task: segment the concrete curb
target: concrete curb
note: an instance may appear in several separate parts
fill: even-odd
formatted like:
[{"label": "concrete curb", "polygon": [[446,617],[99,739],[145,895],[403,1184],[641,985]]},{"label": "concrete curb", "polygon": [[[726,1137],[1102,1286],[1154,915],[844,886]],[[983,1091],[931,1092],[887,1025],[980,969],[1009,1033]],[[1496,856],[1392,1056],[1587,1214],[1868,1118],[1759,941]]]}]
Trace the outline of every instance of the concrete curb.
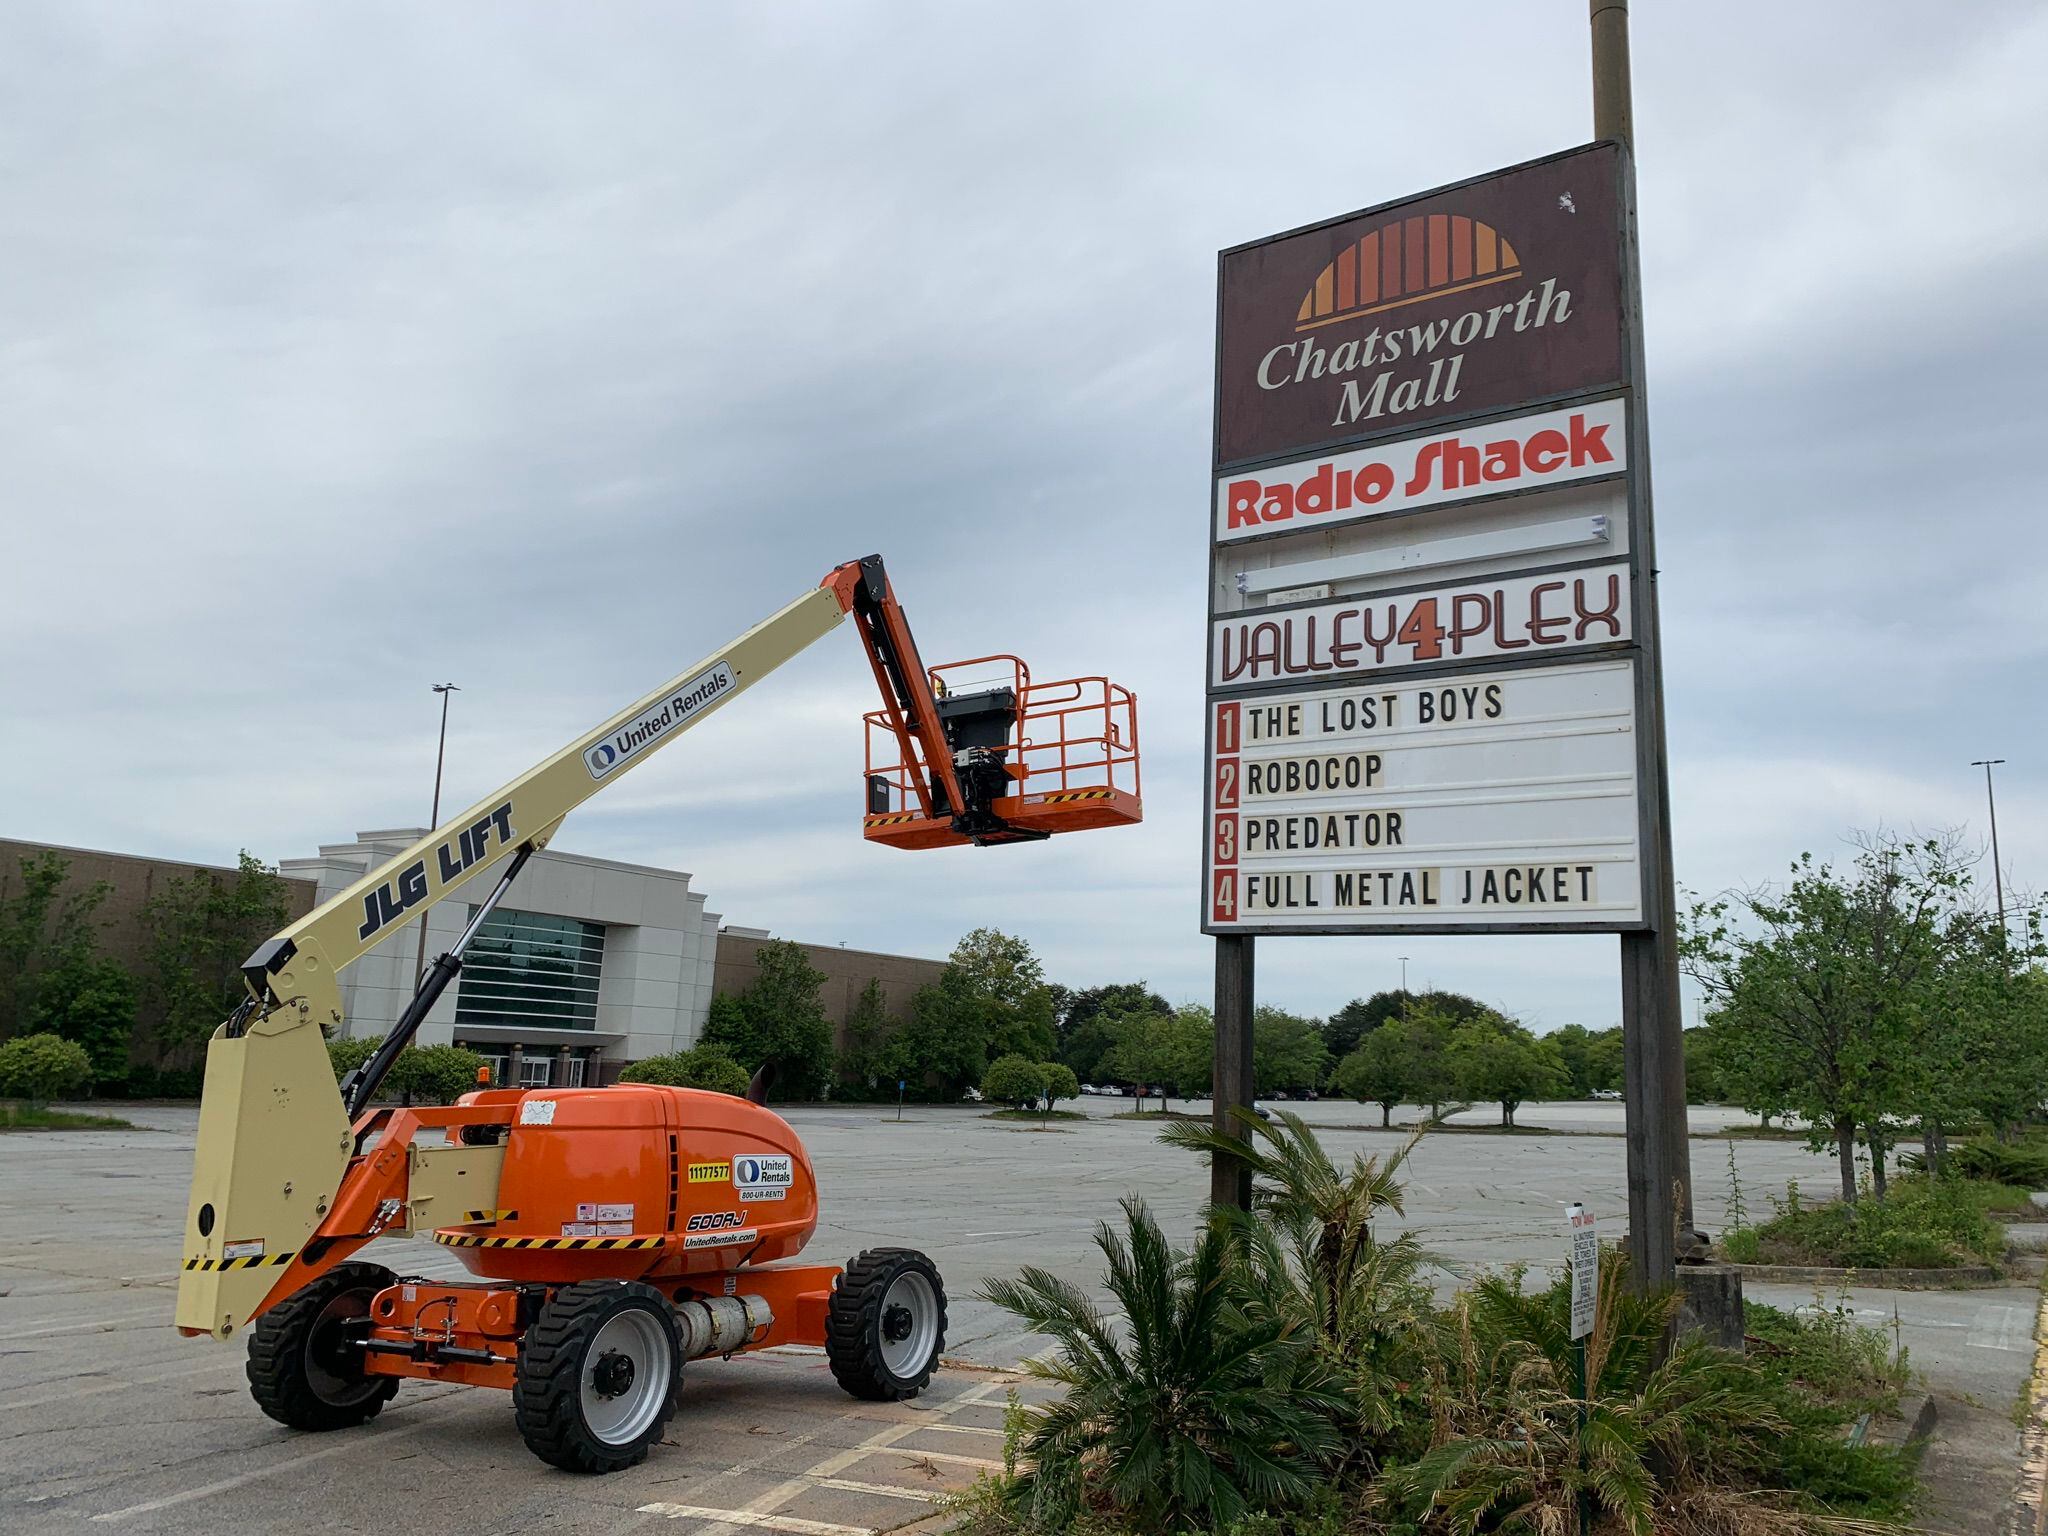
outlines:
[{"label": "concrete curb", "polygon": [[2008,1528],[2012,1536],[2041,1536],[2048,1531],[2048,1289],[2044,1289],[2035,1327],[2036,1352],[2033,1373],[2028,1387],[2020,1441],[2020,1457],[2013,1512]]},{"label": "concrete curb", "polygon": [[1841,1268],[1813,1266],[1736,1264],[1728,1266],[1738,1271],[1746,1281],[1765,1283],[1832,1283],[1850,1286],[1862,1285],[1883,1289],[1961,1289],[2005,1283],[2007,1278],[1992,1266],[1966,1266],[1949,1269],[1919,1269]]}]

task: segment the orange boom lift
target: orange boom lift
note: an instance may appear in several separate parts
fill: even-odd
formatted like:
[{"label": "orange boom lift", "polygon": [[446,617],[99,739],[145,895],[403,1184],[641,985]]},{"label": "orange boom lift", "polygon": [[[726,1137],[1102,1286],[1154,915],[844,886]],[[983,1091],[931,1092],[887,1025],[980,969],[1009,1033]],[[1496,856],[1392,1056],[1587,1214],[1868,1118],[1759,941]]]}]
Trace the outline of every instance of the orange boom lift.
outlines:
[{"label": "orange boom lift", "polygon": [[[793,1263],[818,1225],[817,1175],[794,1129],[765,1106],[766,1073],[757,1073],[746,1099],[673,1087],[480,1089],[447,1108],[375,1108],[376,1088],[462,966],[465,948],[570,811],[852,615],[881,686],[884,708],[868,715],[867,838],[906,848],[1012,843],[1141,819],[1134,699],[1101,677],[1034,685],[1021,661],[1005,656],[926,669],[878,556],[840,565],[810,592],[457,816],[258,948],[243,967],[249,996],[210,1040],[176,1314],[180,1331],[224,1340],[252,1323],[247,1377],[263,1411],[295,1429],[329,1430],[367,1422],[408,1378],[508,1388],[519,1433],[540,1458],[571,1471],[608,1472],[643,1460],[672,1413],[685,1362],[788,1344],[823,1346],[836,1379],[856,1397],[899,1400],[923,1390],[943,1348],[947,1303],[938,1267],[915,1249],[871,1249],[843,1265]],[[486,891],[373,1057],[336,1086],[323,1042],[344,1023],[335,973],[473,879]],[[472,1280],[409,1279],[353,1256],[375,1238],[421,1234],[452,1250]]]}]

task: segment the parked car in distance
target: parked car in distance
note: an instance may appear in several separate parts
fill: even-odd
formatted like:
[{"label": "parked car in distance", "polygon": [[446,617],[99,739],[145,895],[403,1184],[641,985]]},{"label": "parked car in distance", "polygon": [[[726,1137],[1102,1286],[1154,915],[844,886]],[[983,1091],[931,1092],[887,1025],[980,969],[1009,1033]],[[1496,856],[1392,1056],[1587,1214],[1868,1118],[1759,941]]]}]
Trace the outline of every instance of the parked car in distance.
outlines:
[{"label": "parked car in distance", "polygon": [[1591,1098],[1595,1100],[1610,1101],[1622,1101],[1623,1095],[1621,1091],[1613,1089],[1596,1089],[1591,1091]]}]

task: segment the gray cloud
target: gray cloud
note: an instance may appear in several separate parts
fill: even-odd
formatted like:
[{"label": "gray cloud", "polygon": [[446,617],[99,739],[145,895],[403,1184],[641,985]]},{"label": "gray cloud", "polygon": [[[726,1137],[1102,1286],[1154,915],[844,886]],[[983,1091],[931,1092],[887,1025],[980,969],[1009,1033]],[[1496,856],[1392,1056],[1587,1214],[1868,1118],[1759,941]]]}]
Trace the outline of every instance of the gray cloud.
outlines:
[{"label": "gray cloud", "polygon": [[[19,11],[0,65],[0,474],[9,548],[0,570],[1,786],[14,835],[180,856],[290,855],[361,828],[420,820],[431,774],[433,679],[462,682],[451,733],[451,794],[482,793],[858,553],[886,553],[931,657],[1015,649],[1043,676],[1107,669],[1141,692],[1150,819],[1142,829],[980,854],[890,854],[858,839],[859,717],[872,686],[849,635],[829,642],[571,821],[568,847],[692,869],[730,918],[816,939],[933,952],[978,921],[1024,931],[1072,983],[1143,974],[1176,998],[1206,992],[1210,953],[1196,932],[1202,579],[1215,249],[1579,141],[1588,133],[1582,8],[1498,4],[1422,16],[1304,6],[258,7],[49,5]],[[1680,876],[1703,890],[1758,877],[1862,824],[1982,826],[1972,756],[2006,756],[2001,837],[2022,881],[2048,851],[2039,791],[2046,561],[2037,489],[2048,134],[2038,110],[2048,19],[2025,5],[1840,6],[1647,9],[1635,18],[1643,225]],[[1615,1017],[1612,940],[1275,941],[1261,951],[1265,995],[1318,1013],[1399,974],[1476,991],[1545,1024]]]}]

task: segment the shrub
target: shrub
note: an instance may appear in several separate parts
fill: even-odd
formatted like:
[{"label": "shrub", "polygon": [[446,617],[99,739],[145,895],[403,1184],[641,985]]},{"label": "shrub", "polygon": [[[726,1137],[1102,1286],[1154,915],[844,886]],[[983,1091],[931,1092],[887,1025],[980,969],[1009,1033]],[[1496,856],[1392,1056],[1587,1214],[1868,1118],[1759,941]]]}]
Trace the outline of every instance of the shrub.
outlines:
[{"label": "shrub", "polygon": [[1947,1268],[1996,1263],[2003,1250],[2002,1233],[1986,1216],[1985,1203],[1963,1180],[1903,1178],[1896,1181],[1882,1202],[1867,1194],[1855,1203],[1804,1204],[1797,1185],[1790,1185],[1771,1218],[1752,1229],[1729,1233],[1723,1249],[1737,1261],[1853,1268]]},{"label": "shrub", "polygon": [[425,1047],[409,1047],[398,1054],[385,1085],[386,1093],[409,1097],[414,1103],[449,1104],[478,1087],[478,1075],[488,1064],[477,1052],[451,1045],[434,1045]]},{"label": "shrub", "polygon": [[37,1104],[77,1094],[88,1088],[93,1079],[92,1061],[83,1047],[54,1034],[45,1033],[19,1037],[0,1046],[0,1097],[19,1098]]},{"label": "shrub", "polygon": [[328,1040],[326,1044],[331,1066],[338,1083],[349,1072],[365,1064],[381,1045],[384,1037],[380,1035],[365,1037],[347,1037]]},{"label": "shrub", "polygon": [[1044,1068],[1020,1055],[1011,1054],[998,1058],[987,1067],[982,1080],[981,1089],[984,1100],[992,1104],[1004,1104],[1019,1108],[1031,1108],[1043,1094],[1045,1087]]},{"label": "shrub", "polygon": [[1026,1363],[1031,1374],[1065,1387],[1065,1398],[1027,1412],[1025,1446],[1032,1464],[1011,1479],[1010,1501],[1042,1530],[1069,1530],[1082,1509],[1113,1509],[1143,1532],[1214,1528],[1258,1510],[1281,1510],[1305,1501],[1317,1487],[1319,1466],[1339,1450],[1335,1421],[1345,1407],[1339,1395],[1310,1374],[1308,1335],[1261,1307],[1248,1271],[1234,1260],[1233,1245],[1220,1225],[1206,1229],[1186,1255],[1172,1250],[1141,1199],[1124,1199],[1125,1235],[1099,1223],[1095,1239],[1107,1262],[1106,1282],[1127,1323],[1118,1331],[1077,1287],[1039,1268],[1026,1268],[1017,1281],[990,1281],[981,1295],[1056,1341],[1058,1356]]},{"label": "shrub", "polygon": [[[1971,1141],[1951,1146],[1942,1162],[1942,1175],[1994,1182],[2028,1191],[2048,1189],[2048,1151],[2035,1147]],[[1920,1151],[1906,1151],[1899,1156],[1901,1168],[1924,1171],[1926,1159]]]},{"label": "shrub", "polygon": [[716,1044],[705,1044],[688,1051],[646,1058],[629,1066],[621,1075],[620,1081],[692,1088],[745,1097],[751,1078],[728,1051]]},{"label": "shrub", "polygon": [[[481,1054],[449,1044],[424,1047],[408,1047],[399,1053],[377,1092],[380,1099],[408,1098],[419,1103],[448,1104],[477,1087],[477,1073],[488,1065]],[[383,1035],[328,1040],[327,1049],[337,1083],[351,1071],[367,1063],[385,1041]]]}]

